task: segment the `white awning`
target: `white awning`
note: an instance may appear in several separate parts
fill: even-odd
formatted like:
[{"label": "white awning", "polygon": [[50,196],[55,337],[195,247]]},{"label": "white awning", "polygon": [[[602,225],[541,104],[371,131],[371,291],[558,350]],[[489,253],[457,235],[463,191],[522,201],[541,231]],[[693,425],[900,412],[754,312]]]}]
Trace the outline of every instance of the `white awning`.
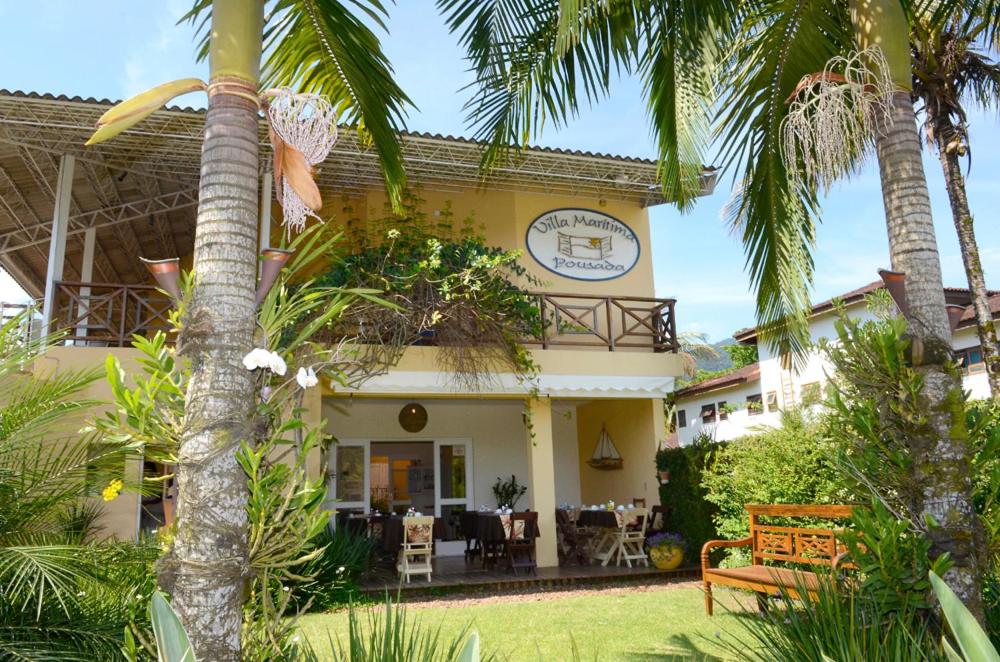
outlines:
[{"label": "white awning", "polygon": [[471,391],[462,387],[449,373],[422,371],[392,371],[387,374],[372,378],[359,389],[343,389],[338,387],[334,390],[354,393],[407,396],[435,394],[474,395],[509,395],[526,396],[535,385],[540,395],[565,398],[661,398],[674,389],[675,378],[671,376],[550,375],[542,375],[530,381],[521,381],[512,373],[493,374],[491,382],[479,391]]}]

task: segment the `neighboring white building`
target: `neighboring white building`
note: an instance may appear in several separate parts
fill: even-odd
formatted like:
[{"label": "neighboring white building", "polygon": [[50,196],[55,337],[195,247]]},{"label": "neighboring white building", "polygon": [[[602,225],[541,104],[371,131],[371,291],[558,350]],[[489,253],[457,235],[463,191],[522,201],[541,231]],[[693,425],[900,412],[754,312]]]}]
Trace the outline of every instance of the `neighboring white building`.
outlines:
[{"label": "neighboring white building", "polygon": [[[682,445],[687,445],[700,435],[707,434],[719,441],[729,440],[752,432],[762,426],[779,425],[781,410],[818,397],[826,386],[832,367],[817,350],[810,351],[802,365],[784,368],[780,358],[764,344],[759,344],[755,327],[738,331],[733,335],[737,343],[758,346],[759,362],[718,377],[683,388],[675,393],[677,440]],[[990,394],[972,309],[968,307],[953,336],[952,342],[964,370],[964,386],[974,398],[987,398]],[[840,301],[851,319],[872,319],[873,315],[866,307],[865,296],[884,287],[880,280],[813,307],[809,323],[810,338],[813,342],[836,337],[834,301]],[[946,303],[969,306],[970,298],[968,289],[945,288]],[[990,303],[994,316],[1000,317],[1000,292],[991,292]]]}]

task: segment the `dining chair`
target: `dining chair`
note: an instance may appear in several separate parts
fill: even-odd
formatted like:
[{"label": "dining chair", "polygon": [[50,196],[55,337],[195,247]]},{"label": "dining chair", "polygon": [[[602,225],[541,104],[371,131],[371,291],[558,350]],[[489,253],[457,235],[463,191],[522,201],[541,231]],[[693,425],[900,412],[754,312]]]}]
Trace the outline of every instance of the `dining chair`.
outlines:
[{"label": "dining chair", "polygon": [[537,530],[537,512],[524,512],[502,517],[506,534],[504,547],[506,558],[510,569],[516,576],[519,569],[523,569],[533,574],[537,574],[536,551],[535,539]]},{"label": "dining chair", "polygon": [[559,553],[560,565],[567,565],[575,560],[580,565],[587,565],[591,553],[589,545],[592,534],[577,528],[571,519],[571,515],[568,511],[560,509],[556,511],[557,530],[559,539]]},{"label": "dining chair", "polygon": [[431,582],[432,570],[433,538],[433,530],[434,518],[431,516],[403,517],[403,539],[397,562],[397,571],[409,584],[411,575],[425,575],[428,582]]},{"label": "dining chair", "polygon": [[649,511],[645,508],[628,508],[617,512],[619,523],[616,545],[616,563],[621,566],[623,560],[630,569],[633,561],[643,564],[646,568],[650,564],[644,547]]}]

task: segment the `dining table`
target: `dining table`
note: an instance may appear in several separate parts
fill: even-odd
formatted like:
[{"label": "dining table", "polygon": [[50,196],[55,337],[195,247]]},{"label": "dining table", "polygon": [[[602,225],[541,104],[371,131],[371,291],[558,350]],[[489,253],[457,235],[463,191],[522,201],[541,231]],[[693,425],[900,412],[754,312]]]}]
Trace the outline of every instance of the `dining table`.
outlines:
[{"label": "dining table", "polygon": [[594,533],[590,546],[590,555],[593,560],[598,561],[603,565],[607,565],[617,551],[620,545],[618,533],[621,527],[621,520],[624,514],[624,510],[616,510],[583,508],[579,512],[576,523],[578,527],[591,529]]},{"label": "dining table", "polygon": [[[492,511],[467,511],[460,514],[460,529],[464,538],[468,541],[476,540],[474,548],[467,544],[467,556],[479,555],[482,559],[485,566],[488,561],[487,557],[491,551],[497,553],[506,539],[507,535],[503,520],[504,516]],[[540,537],[540,529],[536,521],[534,525],[533,538]],[[488,554],[483,554],[484,550]]]}]

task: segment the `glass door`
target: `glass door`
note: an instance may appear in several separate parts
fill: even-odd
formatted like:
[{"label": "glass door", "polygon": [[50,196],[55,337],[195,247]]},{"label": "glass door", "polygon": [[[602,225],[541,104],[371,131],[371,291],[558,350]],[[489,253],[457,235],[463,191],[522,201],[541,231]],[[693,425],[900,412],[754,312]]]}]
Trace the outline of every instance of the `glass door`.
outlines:
[{"label": "glass door", "polygon": [[435,440],[434,445],[435,469],[435,515],[442,519],[446,533],[437,547],[437,555],[456,555],[463,554],[465,550],[465,543],[461,535],[461,513],[474,509],[472,446],[471,440]]},{"label": "glass door", "polygon": [[364,514],[370,510],[370,493],[369,482],[370,444],[369,440],[341,440],[333,445],[328,480],[328,494],[334,497],[327,501],[326,508],[336,509],[338,523],[342,518],[351,514]]}]

